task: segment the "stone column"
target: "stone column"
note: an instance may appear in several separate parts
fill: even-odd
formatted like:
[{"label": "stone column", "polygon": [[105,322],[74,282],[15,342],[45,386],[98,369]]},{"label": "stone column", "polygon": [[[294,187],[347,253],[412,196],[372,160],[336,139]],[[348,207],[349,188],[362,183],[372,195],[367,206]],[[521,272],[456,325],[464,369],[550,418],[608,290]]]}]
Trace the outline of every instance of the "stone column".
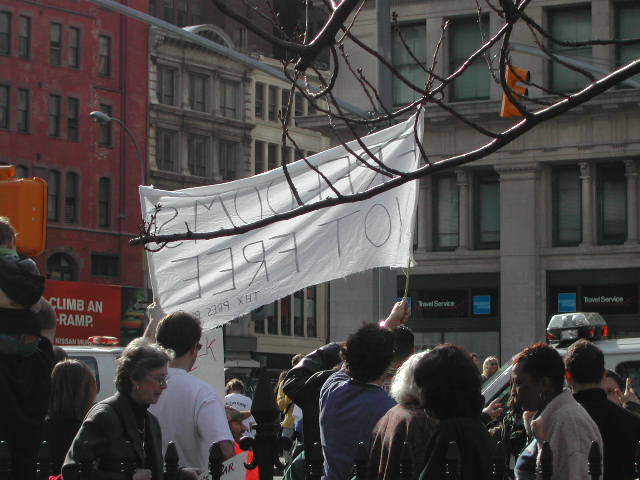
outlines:
[{"label": "stone column", "polygon": [[625,174],[627,181],[627,244],[638,244],[638,173],[636,160],[632,159],[625,160]]},{"label": "stone column", "polygon": [[541,271],[538,238],[538,229],[542,224],[540,218],[544,214],[538,210],[537,192],[538,170],[536,163],[501,165],[494,167],[500,176],[500,280],[501,358],[507,359],[527,345],[544,338],[545,327],[544,276]]},{"label": "stone column", "polygon": [[592,197],[593,193],[592,176],[592,165],[588,162],[579,162],[581,184],[582,214],[582,245],[588,246],[593,245],[593,220],[595,216],[594,213]]},{"label": "stone column", "polygon": [[458,212],[459,216],[458,221],[459,225],[458,240],[458,250],[468,250],[470,246],[469,231],[469,189],[468,174],[466,170],[459,169],[455,171],[459,197],[459,205]]}]

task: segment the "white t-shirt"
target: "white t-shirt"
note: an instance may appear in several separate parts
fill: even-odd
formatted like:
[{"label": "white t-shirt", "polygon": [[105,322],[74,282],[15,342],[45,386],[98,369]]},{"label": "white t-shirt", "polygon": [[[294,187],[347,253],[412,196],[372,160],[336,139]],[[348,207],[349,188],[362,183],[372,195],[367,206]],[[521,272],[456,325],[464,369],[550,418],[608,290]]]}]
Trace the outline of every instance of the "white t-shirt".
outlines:
[{"label": "white t-shirt", "polygon": [[[252,400],[248,397],[244,395],[237,393],[232,393],[225,396],[224,402],[225,406],[228,406],[240,411],[250,411],[252,404]],[[245,426],[247,430],[245,434],[253,437],[255,433],[251,428],[252,425],[256,423],[252,416],[242,421]]]},{"label": "white t-shirt", "polygon": [[169,377],[166,390],[162,394],[158,402],[150,406],[149,410],[159,421],[162,433],[162,448],[164,453],[169,442],[173,441],[176,445],[179,457],[179,466],[184,467],[194,467],[208,472],[209,449],[211,444],[225,440],[234,441],[228,425],[227,419],[223,404],[213,386],[195,377],[182,369],[169,368]]}]

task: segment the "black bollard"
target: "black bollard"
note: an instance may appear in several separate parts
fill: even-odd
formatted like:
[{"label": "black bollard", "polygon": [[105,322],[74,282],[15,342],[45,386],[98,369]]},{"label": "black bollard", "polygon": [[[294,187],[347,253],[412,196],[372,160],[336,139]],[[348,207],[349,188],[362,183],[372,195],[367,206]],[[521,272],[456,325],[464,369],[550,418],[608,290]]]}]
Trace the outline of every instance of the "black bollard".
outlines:
[{"label": "black bollard", "polygon": [[136,454],[135,449],[131,441],[127,440],[124,443],[122,463],[122,471],[124,474],[126,480],[131,480],[135,472],[136,466]]},{"label": "black bollard", "polygon": [[179,459],[176,447],[174,442],[169,442],[164,458],[165,466],[165,480],[178,480],[179,474]]},{"label": "black bollard", "polygon": [[78,476],[80,480],[92,480],[94,461],[93,453],[89,445],[88,441],[83,441],[77,445],[77,454],[78,472]]},{"label": "black bollard", "polygon": [[362,441],[358,443],[358,444],[354,461],[354,475],[357,480],[366,480],[366,475],[368,459],[368,449],[366,444]]},{"label": "black bollard", "polygon": [[445,464],[444,479],[451,480],[456,480],[460,478],[461,474],[460,454],[459,449],[455,441],[448,442],[449,443],[445,457]]},{"label": "black bollard", "polygon": [[244,467],[251,469],[258,467],[260,480],[273,480],[275,466],[281,469],[285,468],[279,457],[282,450],[292,447],[289,438],[279,436],[280,430],[280,411],[277,406],[274,392],[267,372],[263,369],[258,383],[250,412],[256,421],[254,428],[256,432],[255,438],[243,437],[239,443],[242,450],[253,450],[253,461]]},{"label": "black bollard", "polygon": [[305,461],[307,470],[306,480],[321,480],[321,478],[324,474],[324,467],[323,463],[324,461],[321,444],[318,442],[314,442],[310,449],[309,456]]},{"label": "black bollard", "polygon": [[[47,442],[43,441],[40,446],[38,452],[36,466],[36,471],[38,480],[48,480],[51,473],[52,467],[52,455],[51,450]],[[55,472],[57,474],[61,472]]]},{"label": "black bollard", "polygon": [[11,474],[11,457],[8,445],[5,441],[0,441],[0,480],[10,480]]},{"label": "black bollard", "polygon": [[602,456],[598,442],[592,440],[590,451],[588,457],[588,471],[590,476],[590,480],[599,480],[602,473]]},{"label": "black bollard", "polygon": [[399,476],[400,480],[411,480],[413,473],[413,465],[412,450],[410,445],[406,440],[403,444],[400,456],[399,467]]},{"label": "black bollard", "polygon": [[502,442],[498,441],[496,445],[496,448],[493,456],[491,469],[490,472],[490,480],[504,480],[505,475],[506,471],[506,460],[505,453]]},{"label": "black bollard", "polygon": [[550,480],[553,473],[553,454],[550,447],[549,443],[545,440],[541,448],[540,454],[538,458],[538,463],[537,470],[541,475],[541,480]]},{"label": "black bollard", "polygon": [[223,457],[220,445],[217,443],[215,443],[210,446],[209,453],[209,467],[211,478],[211,480],[220,480],[223,473]]}]

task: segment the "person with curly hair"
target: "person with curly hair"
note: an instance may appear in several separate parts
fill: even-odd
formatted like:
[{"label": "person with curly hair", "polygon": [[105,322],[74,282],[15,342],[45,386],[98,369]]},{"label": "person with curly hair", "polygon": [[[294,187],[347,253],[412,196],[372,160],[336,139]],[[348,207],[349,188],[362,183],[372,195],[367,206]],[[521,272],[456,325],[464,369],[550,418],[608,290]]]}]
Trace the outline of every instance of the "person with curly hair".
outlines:
[{"label": "person with curly hair", "polygon": [[563,390],[565,375],[565,365],[558,351],[547,344],[539,343],[525,348],[515,359],[512,374],[512,394],[515,401],[524,411],[525,426],[532,437],[531,441],[520,454],[516,462],[514,471],[517,480],[536,480],[536,461],[540,447],[545,441],[549,442],[553,456],[553,469],[552,480],[583,480],[588,477],[588,456],[593,440],[603,445],[599,429],[587,412],[574,398],[570,390]]},{"label": "person with curly hair", "polygon": [[446,453],[450,442],[454,440],[460,450],[461,480],[488,480],[491,460],[493,455],[494,445],[486,428],[480,418],[483,405],[480,374],[470,354],[460,347],[452,344],[443,344],[434,348],[421,359],[416,367],[415,374],[415,382],[421,390],[422,405],[428,415],[439,421],[427,445],[425,456],[426,462],[419,479],[424,480],[444,478]]}]

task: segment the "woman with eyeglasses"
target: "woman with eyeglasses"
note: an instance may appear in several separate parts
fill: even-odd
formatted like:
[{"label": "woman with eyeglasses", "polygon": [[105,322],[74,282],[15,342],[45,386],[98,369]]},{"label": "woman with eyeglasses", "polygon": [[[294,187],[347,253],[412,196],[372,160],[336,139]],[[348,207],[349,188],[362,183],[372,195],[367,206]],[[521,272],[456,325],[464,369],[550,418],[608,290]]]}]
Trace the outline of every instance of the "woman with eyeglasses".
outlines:
[{"label": "woman with eyeglasses", "polygon": [[[171,352],[145,338],[137,338],[126,347],[117,362],[116,381],[117,394],[95,405],[88,413],[68,452],[61,472],[65,480],[79,479],[79,458],[88,453],[94,460],[94,470],[92,478],[98,480],[113,480],[125,478],[121,470],[121,463],[126,454],[124,446],[126,440],[130,441],[135,452],[135,462],[136,466],[133,480],[161,480],[163,476],[163,462],[161,432],[158,420],[146,410],[150,404],[156,403],[167,385],[168,364],[172,358]],[[186,479],[197,478],[197,474],[189,469],[182,469],[180,478]],[[83,442],[87,442],[88,452],[82,453]]]}]

